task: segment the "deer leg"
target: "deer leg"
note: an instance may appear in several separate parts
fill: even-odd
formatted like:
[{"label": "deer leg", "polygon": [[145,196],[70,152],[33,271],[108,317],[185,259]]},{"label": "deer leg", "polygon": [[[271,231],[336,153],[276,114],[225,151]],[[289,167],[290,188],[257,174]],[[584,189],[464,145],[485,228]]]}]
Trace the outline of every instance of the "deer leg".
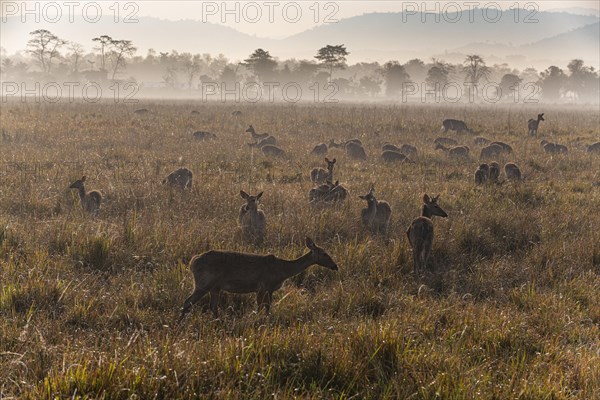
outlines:
[{"label": "deer leg", "polygon": [[262,291],[262,290],[257,292],[257,304],[259,313],[262,307],[264,307],[268,315],[270,309],[270,305],[272,296],[271,292],[267,291]]},{"label": "deer leg", "polygon": [[203,297],[208,293],[208,291],[204,289],[195,289],[193,293],[184,301],[180,318],[180,322],[188,311],[189,313],[189,309]]},{"label": "deer leg", "polygon": [[218,311],[219,297],[220,291],[218,290],[211,290],[210,293],[210,308],[213,313],[213,314],[216,319],[218,315]]}]

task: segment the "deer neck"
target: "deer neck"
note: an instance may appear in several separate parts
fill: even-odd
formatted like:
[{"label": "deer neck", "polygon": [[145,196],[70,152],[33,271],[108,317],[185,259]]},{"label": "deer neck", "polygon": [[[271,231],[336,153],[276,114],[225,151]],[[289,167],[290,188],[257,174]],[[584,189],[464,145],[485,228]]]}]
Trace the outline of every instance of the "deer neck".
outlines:
[{"label": "deer neck", "polygon": [[314,264],[312,257],[312,253],[309,252],[294,260],[282,260],[283,268],[278,269],[277,271],[280,275],[280,279],[284,280],[294,276],[302,272],[312,265]]},{"label": "deer neck", "polygon": [[79,196],[82,201],[86,196],[86,194],[85,187],[82,185],[76,189],[78,189]]},{"label": "deer neck", "polygon": [[427,206],[428,205],[423,205],[422,214],[422,216],[427,218],[431,219],[433,215]]},{"label": "deer neck", "polygon": [[332,168],[328,168],[328,173],[326,179],[328,181],[333,181],[333,166]]},{"label": "deer neck", "polygon": [[377,212],[377,200],[373,199],[373,200],[367,202],[368,205],[367,210],[367,214],[372,218],[374,218]]}]

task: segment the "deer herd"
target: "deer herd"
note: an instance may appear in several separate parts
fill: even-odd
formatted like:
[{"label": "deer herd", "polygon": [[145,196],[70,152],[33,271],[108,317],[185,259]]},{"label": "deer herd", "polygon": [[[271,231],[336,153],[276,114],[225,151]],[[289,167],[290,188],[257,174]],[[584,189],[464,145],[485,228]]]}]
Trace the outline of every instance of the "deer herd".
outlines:
[{"label": "deer herd", "polygon": [[[339,267],[326,252],[307,237],[306,241],[307,253],[295,260],[285,260],[272,255],[261,255],[221,251],[209,251],[191,258],[190,267],[194,280],[194,291],[184,302],[181,314],[182,319],[193,305],[206,295],[210,293],[210,309],[217,316],[220,290],[235,293],[256,293],[258,306],[269,312],[273,292],[280,288],[285,280],[298,274],[315,264],[335,271]],[[415,274],[427,267],[434,239],[434,226],[432,220],[434,216],[446,218],[448,214],[438,205],[439,196],[431,197],[425,193],[421,215],[413,220],[405,232],[413,254],[413,266]],[[500,183],[501,167],[493,158],[511,155],[514,151],[510,145],[479,136],[474,139],[474,145],[482,146],[479,157],[480,163],[473,174],[476,186],[491,183],[500,184],[506,181],[521,181],[523,176],[519,166],[513,162],[506,162],[503,168],[506,179]],[[333,178],[337,159],[324,158],[326,168],[314,168],[309,172],[310,181],[315,185],[308,193],[309,204],[339,204],[349,197],[349,190]],[[257,206],[264,192],[251,195],[242,190],[239,194],[245,202],[240,208],[238,220],[243,241],[259,245],[264,242],[267,227],[265,213]],[[360,213],[360,223],[373,234],[388,234],[392,210],[389,203],[375,198],[375,185],[371,184],[367,193],[358,197],[367,203]],[[342,149],[350,160],[366,160],[367,154],[360,139],[352,139],[339,143],[331,140],[329,144],[319,143],[310,153],[317,156],[325,156],[330,148]],[[286,157],[286,152],[277,145],[277,138],[267,133],[258,133],[251,124],[246,131],[255,142],[247,144],[251,149],[260,149],[265,156]],[[419,153],[415,146],[405,144],[399,147],[386,142],[382,147],[381,159],[386,162],[415,162]],[[81,206],[87,212],[96,216],[100,210],[102,195],[98,190],[86,191],[84,184],[87,180],[85,176],[71,184],[69,188],[78,190]],[[450,159],[469,159],[471,151],[468,145],[460,145],[455,138],[439,137],[433,141],[434,150],[442,150]],[[187,168],[183,167],[169,173],[161,183],[179,189],[192,189],[193,172]],[[473,132],[462,120],[446,119],[441,126],[444,131]],[[542,140],[541,145],[544,152],[554,154],[567,154],[567,146]],[[536,135],[544,114],[528,121],[528,135]],[[203,131],[193,132],[193,138],[204,140],[217,138],[215,134]],[[600,141],[587,147],[588,152],[600,153]],[[134,112],[140,114],[149,112],[144,109]]]}]

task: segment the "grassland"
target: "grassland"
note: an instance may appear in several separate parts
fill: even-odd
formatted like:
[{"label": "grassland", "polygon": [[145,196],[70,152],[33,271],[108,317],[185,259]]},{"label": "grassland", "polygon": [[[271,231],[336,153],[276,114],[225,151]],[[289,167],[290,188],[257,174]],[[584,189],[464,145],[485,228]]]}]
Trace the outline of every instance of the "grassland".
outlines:
[{"label": "grassland", "polygon": [[[600,138],[600,116],[593,108],[455,106],[271,105],[155,102],[132,106],[117,104],[3,103],[0,120],[6,139],[0,143],[0,398],[103,398],[110,399],[237,398],[542,399],[600,399],[600,157],[585,154],[585,146]],[[256,312],[254,296],[222,294],[220,319],[213,319],[205,298],[179,327],[175,325],[181,306],[194,285],[187,264],[193,255],[211,249],[271,253],[292,259],[304,253],[303,238],[308,235],[328,251],[341,268],[338,273],[314,266],[275,293],[271,316]],[[432,146],[444,118],[462,118],[480,135],[512,144],[515,154],[498,160],[518,162],[525,176],[524,183],[477,187],[472,183],[479,149],[470,134],[447,134],[472,148],[470,161],[452,161]],[[308,206],[309,170],[324,161],[308,154],[316,143],[358,137],[365,143],[369,160],[355,163],[335,148],[336,178],[350,189],[350,199],[340,207],[318,208]],[[449,219],[434,219],[436,234],[432,259],[433,270],[416,276],[404,230],[419,212],[423,193],[438,194]],[[254,193],[263,190],[262,207],[268,218],[267,236],[261,248],[240,241],[237,222],[241,189]],[[388,237],[373,237],[359,224],[360,209],[366,205],[356,196],[367,193],[370,182],[376,183],[377,197],[392,204],[392,220]],[[250,135],[242,133],[250,122],[260,132],[271,132],[290,156],[287,160],[268,159],[246,146]],[[85,215],[68,184],[86,174],[88,188],[101,190],[105,200],[98,218]],[[383,164],[379,158],[382,143],[415,144],[421,152],[415,164]],[[194,187],[188,193],[161,186],[163,176],[180,165],[194,170]],[[538,144],[543,137],[570,146],[569,155],[549,157]],[[537,140],[526,136],[526,120],[545,111]],[[193,141],[191,132],[204,129],[218,134],[216,141]],[[151,115],[135,116],[133,110],[142,106],[153,110]],[[244,113],[237,119],[230,115],[237,108]]]}]

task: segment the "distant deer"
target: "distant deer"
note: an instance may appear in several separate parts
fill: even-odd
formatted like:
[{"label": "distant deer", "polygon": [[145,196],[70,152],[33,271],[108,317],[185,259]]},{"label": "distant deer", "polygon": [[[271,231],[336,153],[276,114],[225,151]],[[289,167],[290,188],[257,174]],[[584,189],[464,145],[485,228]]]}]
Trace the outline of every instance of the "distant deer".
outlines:
[{"label": "distant deer", "polygon": [[431,252],[434,238],[434,227],[431,219],[433,216],[448,217],[447,213],[438,205],[439,195],[431,199],[426,193],[423,198],[423,202],[422,215],[412,221],[411,225],[406,232],[410,245],[413,251],[413,261],[415,275],[419,269],[425,268]]},{"label": "distant deer", "polygon": [[235,117],[239,117],[243,114],[242,111],[236,110],[231,113],[231,116]]},{"label": "distant deer", "polygon": [[590,153],[600,153],[600,142],[597,142],[592,144],[587,147],[587,152]]},{"label": "distant deer", "polygon": [[536,135],[539,125],[540,121],[544,121],[543,115],[544,117],[544,113],[540,114],[538,114],[537,119],[529,119],[528,122],[528,134],[531,135]]},{"label": "distant deer", "polygon": [[149,110],[145,108],[140,108],[142,109],[136,109],[134,112],[134,114],[139,115],[146,115],[150,113],[150,111]]},{"label": "distant deer", "polygon": [[255,141],[258,141],[263,139],[269,136],[269,134],[267,133],[257,134],[253,126],[249,124],[249,128],[244,132],[249,133],[250,133],[252,137]]},{"label": "distant deer", "polygon": [[508,153],[512,153],[513,151],[512,147],[508,144],[500,141],[493,141],[495,142],[491,142],[490,145],[498,145],[502,147],[504,152]]},{"label": "distant deer", "polygon": [[382,146],[382,151],[394,151],[400,153],[401,151],[401,149],[395,145],[388,143],[387,143]]},{"label": "distant deer", "polygon": [[82,207],[86,211],[96,216],[99,211],[102,199],[102,195],[99,190],[94,190],[86,192],[84,184],[86,180],[86,176],[84,176],[80,179],[75,181],[68,187],[71,189],[77,189]]},{"label": "distant deer", "polygon": [[437,144],[435,148],[437,150],[439,149],[447,153],[449,157],[454,158],[465,158],[469,156],[469,152],[470,150],[468,146],[456,146],[451,148],[447,148],[447,147],[441,144]]},{"label": "distant deer", "polygon": [[194,138],[198,140],[212,140],[217,138],[218,137],[214,134],[210,132],[204,131],[196,131],[192,134],[193,138]]},{"label": "distant deer", "polygon": [[323,156],[327,154],[328,152],[328,148],[327,144],[323,143],[319,143],[321,144],[316,145],[311,152],[311,154],[319,156]]},{"label": "distant deer", "polygon": [[365,151],[361,144],[360,144],[356,142],[348,142],[345,147],[346,152],[349,157],[353,159],[362,160],[366,160],[367,156]]},{"label": "distant deer", "polygon": [[504,148],[498,144],[491,144],[481,149],[480,156],[480,160],[482,160],[496,157],[500,155],[504,152]]},{"label": "distant deer", "polygon": [[483,184],[487,183],[490,177],[490,168],[488,164],[487,163],[483,163],[478,166],[478,167],[475,172],[474,176],[475,180],[475,183],[480,185]]},{"label": "distant deer", "polygon": [[180,318],[180,323],[191,307],[207,294],[210,293],[210,308],[214,316],[217,317],[220,291],[227,291],[233,293],[257,293],[257,301],[258,309],[264,307],[267,315],[270,311],[273,292],[279,289],[287,279],[299,274],[312,265],[316,264],[337,272],[338,267],[331,257],[311,239],[307,237],[305,243],[309,251],[302,256],[294,260],[285,260],[272,255],[260,255],[223,251],[209,251],[193,257],[190,263],[190,269],[194,278],[194,291],[184,302]]},{"label": "distant deer", "polygon": [[453,119],[447,119],[443,121],[442,129],[446,132],[449,130],[455,131],[459,133],[463,132],[461,131],[466,131],[472,133],[473,131],[467,127],[466,123],[464,121]]},{"label": "distant deer", "polygon": [[333,171],[336,160],[335,158],[331,161],[327,158],[324,159],[327,164],[327,169],[319,168],[314,168],[310,174],[310,178],[313,183],[324,183],[328,181],[333,181]]},{"label": "distant deer", "polygon": [[261,148],[267,145],[271,145],[275,146],[276,144],[276,138],[273,136],[269,135],[263,139],[258,141],[254,143],[248,143],[249,148],[250,147],[257,148]]},{"label": "distant deer", "polygon": [[367,208],[361,210],[361,221],[365,227],[375,233],[379,233],[386,234],[388,230],[391,213],[391,208],[388,202],[384,201],[378,201],[374,195],[375,190],[372,184],[370,190],[365,196],[359,196],[359,198],[367,201]]},{"label": "distant deer", "polygon": [[266,145],[261,147],[261,151],[262,151],[264,155],[268,156],[279,157],[286,157],[286,152],[282,149],[274,145]]},{"label": "distant deer", "polygon": [[417,148],[414,146],[409,144],[405,144],[401,146],[400,152],[408,156],[415,157],[417,156]]},{"label": "distant deer", "polygon": [[167,184],[172,187],[176,187],[182,189],[191,189],[192,185],[193,175],[192,171],[187,168],[183,167],[170,173],[162,182],[163,184]]},{"label": "distant deer", "polygon": [[566,146],[555,143],[549,142],[542,140],[542,145],[543,149],[546,153],[557,154],[566,154],[568,153],[568,149]]},{"label": "distant deer", "polygon": [[311,189],[309,192],[309,199],[311,203],[321,203],[323,202],[328,203],[339,202],[343,201],[347,198],[348,194],[348,190],[344,186],[339,184],[339,180],[334,183],[328,181],[327,183]]},{"label": "distant deer", "polygon": [[334,143],[336,142],[332,139],[331,138],[329,145],[330,148],[344,148],[350,143],[354,143],[358,144],[362,146],[362,142],[358,139],[352,139],[338,143]]},{"label": "distant deer", "polygon": [[457,146],[458,144],[457,140],[453,139],[454,138],[443,137],[439,137],[434,140],[434,144],[436,145],[451,146]]},{"label": "distant deer", "polygon": [[410,160],[405,154],[395,151],[389,150],[387,150],[382,152],[381,157],[384,162],[410,162]]},{"label": "distant deer", "polygon": [[238,217],[242,233],[245,239],[260,245],[263,242],[266,229],[266,220],[264,212],[258,209],[258,202],[264,193],[261,192],[255,196],[248,195],[245,191],[240,191],[241,197],[247,202],[239,208],[239,217]]},{"label": "distant deer", "polygon": [[489,180],[494,183],[498,183],[500,175],[501,170],[499,164],[496,162],[491,162],[489,165]]},{"label": "distant deer", "polygon": [[507,181],[508,180],[514,180],[519,181],[522,179],[522,175],[519,167],[514,163],[509,162],[505,164],[504,169]]}]

